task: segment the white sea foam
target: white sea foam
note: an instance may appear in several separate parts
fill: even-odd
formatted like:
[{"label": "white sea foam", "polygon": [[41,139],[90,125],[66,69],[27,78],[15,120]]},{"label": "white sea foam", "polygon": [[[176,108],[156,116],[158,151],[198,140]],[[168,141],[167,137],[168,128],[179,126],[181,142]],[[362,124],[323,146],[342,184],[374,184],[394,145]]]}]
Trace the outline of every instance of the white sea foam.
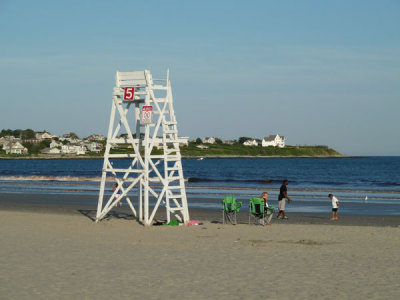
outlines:
[{"label": "white sea foam", "polygon": [[[88,177],[84,176],[80,177],[72,176],[39,176],[33,175],[35,176],[0,176],[0,181],[74,181],[79,182],[86,181],[99,182],[101,181],[101,177]],[[115,181],[113,177],[107,177],[107,181]]]}]

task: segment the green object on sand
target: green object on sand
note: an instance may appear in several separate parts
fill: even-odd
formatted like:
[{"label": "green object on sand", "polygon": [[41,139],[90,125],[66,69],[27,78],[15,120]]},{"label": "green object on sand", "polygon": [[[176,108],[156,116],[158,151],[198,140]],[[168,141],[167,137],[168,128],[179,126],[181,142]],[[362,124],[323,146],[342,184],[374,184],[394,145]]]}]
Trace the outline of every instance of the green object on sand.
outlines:
[{"label": "green object on sand", "polygon": [[179,226],[179,221],[177,220],[171,220],[169,223],[165,223],[162,225],[167,226]]}]

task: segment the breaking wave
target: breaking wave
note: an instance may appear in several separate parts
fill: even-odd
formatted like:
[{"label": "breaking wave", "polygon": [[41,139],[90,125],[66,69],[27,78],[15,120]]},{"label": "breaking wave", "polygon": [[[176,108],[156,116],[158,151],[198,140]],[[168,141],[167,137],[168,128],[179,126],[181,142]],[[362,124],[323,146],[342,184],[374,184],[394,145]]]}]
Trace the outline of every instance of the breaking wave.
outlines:
[{"label": "breaking wave", "polygon": [[[72,181],[80,182],[85,181],[98,182],[102,181],[100,176],[96,177],[88,177],[84,176],[80,177],[72,176],[38,176],[34,175],[32,176],[0,176],[0,181],[58,181],[65,182],[69,181],[74,182]],[[114,181],[112,177],[107,177],[107,181]]]},{"label": "breaking wave", "polygon": [[223,182],[232,183],[236,182],[241,183],[282,183],[282,180],[266,179],[249,179],[251,180],[243,179],[216,179],[204,178],[190,177],[186,180],[189,182]]}]

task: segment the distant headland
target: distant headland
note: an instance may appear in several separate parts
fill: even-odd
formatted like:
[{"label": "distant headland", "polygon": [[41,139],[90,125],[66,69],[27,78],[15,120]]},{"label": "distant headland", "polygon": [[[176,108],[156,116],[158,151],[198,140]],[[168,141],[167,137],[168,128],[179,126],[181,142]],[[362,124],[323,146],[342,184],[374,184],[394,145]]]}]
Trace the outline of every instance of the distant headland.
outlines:
[{"label": "distant headland", "polygon": [[[46,131],[37,132],[30,129],[23,130],[17,129],[18,130],[3,129],[0,133],[0,159],[102,159],[107,139],[101,134],[94,134],[82,139],[72,132],[61,136],[53,135]],[[190,141],[188,137],[179,138],[181,155],[185,158],[219,158],[223,157],[228,158],[246,157],[250,158],[261,157],[288,157],[345,157],[335,150],[325,145],[316,145],[312,146],[304,145],[295,145],[297,146],[286,145],[285,137],[275,134],[259,139],[248,137],[241,137],[236,140],[223,140],[216,137],[197,138]],[[124,142],[125,135],[121,135],[121,143],[117,143],[111,147],[111,153],[128,153],[132,151],[130,144]],[[157,154],[163,154],[163,145],[155,145],[152,153]]]}]

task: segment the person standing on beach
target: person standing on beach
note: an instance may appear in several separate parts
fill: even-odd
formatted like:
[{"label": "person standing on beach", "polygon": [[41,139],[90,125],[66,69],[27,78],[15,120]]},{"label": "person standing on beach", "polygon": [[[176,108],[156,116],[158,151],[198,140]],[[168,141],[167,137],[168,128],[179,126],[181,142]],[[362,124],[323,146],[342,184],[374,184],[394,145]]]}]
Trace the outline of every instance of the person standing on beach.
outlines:
[{"label": "person standing on beach", "polygon": [[289,218],[285,215],[285,209],[286,200],[287,198],[289,204],[291,201],[287,194],[287,189],[288,181],[286,178],[283,182],[282,186],[280,188],[280,193],[278,197],[278,205],[279,211],[276,218],[287,219]]},{"label": "person standing on beach", "polygon": [[337,213],[339,206],[339,201],[333,194],[329,194],[328,196],[332,201],[332,216],[331,220],[338,220],[338,211]]}]

